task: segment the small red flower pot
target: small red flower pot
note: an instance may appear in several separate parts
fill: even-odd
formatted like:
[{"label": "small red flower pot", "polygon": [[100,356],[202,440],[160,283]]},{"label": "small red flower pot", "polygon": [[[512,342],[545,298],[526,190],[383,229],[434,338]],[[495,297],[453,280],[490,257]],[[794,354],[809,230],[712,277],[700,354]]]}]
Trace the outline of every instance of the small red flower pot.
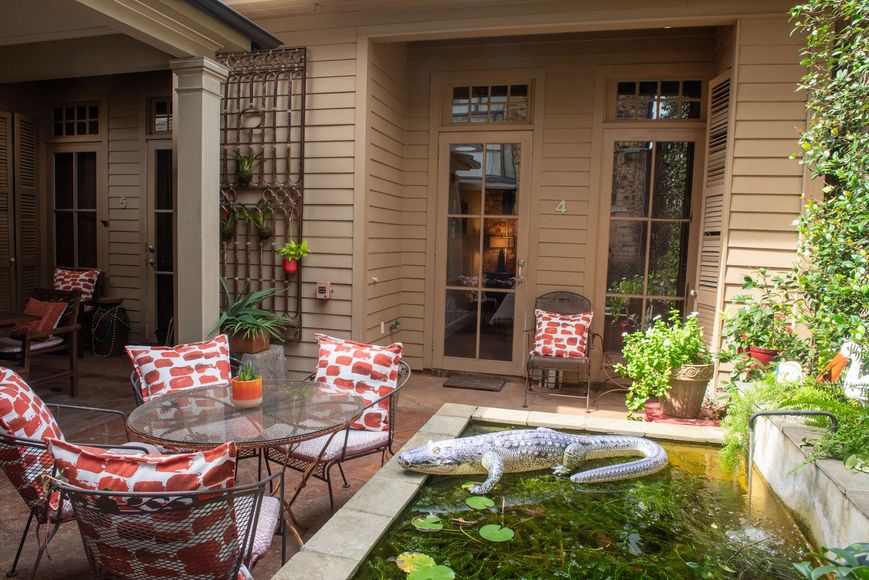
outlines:
[{"label": "small red flower pot", "polygon": [[765,368],[770,366],[770,364],[778,360],[781,354],[779,350],[768,349],[752,346],[750,346],[748,350],[750,358],[754,359]]},{"label": "small red flower pot", "polygon": [[285,273],[290,274],[295,274],[298,270],[298,261],[294,260],[284,259],[283,264],[283,269]]},{"label": "small red flower pot", "polygon": [[231,385],[231,400],[234,405],[241,408],[250,408],[260,406],[262,402],[263,381],[261,377],[248,381],[243,381],[233,378]]}]

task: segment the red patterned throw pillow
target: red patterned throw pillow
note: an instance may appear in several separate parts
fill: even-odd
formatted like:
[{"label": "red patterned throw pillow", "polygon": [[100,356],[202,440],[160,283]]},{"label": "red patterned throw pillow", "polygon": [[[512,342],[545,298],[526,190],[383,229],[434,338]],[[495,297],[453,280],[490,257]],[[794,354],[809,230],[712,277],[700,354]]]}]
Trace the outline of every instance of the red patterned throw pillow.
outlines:
[{"label": "red patterned throw pillow", "polygon": [[230,366],[228,339],[226,335],[219,335],[213,339],[171,347],[127,346],[126,350],[138,376],[143,400],[148,401],[161,396],[191,388],[229,382],[231,373]]},{"label": "red patterned throw pillow", "polygon": [[[57,327],[67,307],[67,302],[62,302],[41,301],[30,297],[24,309],[24,314],[41,317],[36,320],[21,322],[17,323],[9,337],[19,340],[23,340],[24,336],[29,332],[40,332],[49,331]],[[39,340],[46,340],[46,337]]]},{"label": "red patterned throw pillow", "polygon": [[[400,342],[386,346],[377,346],[331,337],[321,334],[314,334],[319,343],[319,356],[316,380],[334,387],[336,391],[352,391],[361,396],[370,404],[396,389],[403,346]],[[384,400],[374,406],[367,408],[359,419],[351,424],[352,428],[374,431],[389,431],[389,417],[388,400]]]},{"label": "red patterned throw pillow", "polygon": [[593,316],[593,312],[570,315],[559,314],[538,309],[535,310],[536,330],[533,355],[555,357],[586,358],[588,335]]},{"label": "red patterned throw pillow", "polygon": [[81,294],[81,301],[87,301],[92,300],[101,270],[96,269],[84,271],[67,270],[60,268],[55,268],[53,276],[53,289],[58,290],[69,291],[78,290]]}]

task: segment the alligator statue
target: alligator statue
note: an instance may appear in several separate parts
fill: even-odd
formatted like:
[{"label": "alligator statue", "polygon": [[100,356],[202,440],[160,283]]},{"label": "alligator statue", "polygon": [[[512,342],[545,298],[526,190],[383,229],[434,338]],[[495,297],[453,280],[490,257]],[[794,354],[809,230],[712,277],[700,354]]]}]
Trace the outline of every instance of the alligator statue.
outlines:
[{"label": "alligator statue", "polygon": [[396,459],[403,468],[422,473],[456,475],[487,474],[486,480],[469,488],[472,494],[487,494],[499,481],[503,473],[523,472],[551,468],[555,475],[563,476],[572,472],[587,460],[602,458],[640,456],[639,460],[581,471],[569,476],[573,483],[587,483],[606,482],[650,475],[664,468],[668,462],[666,452],[657,444],[645,438],[609,435],[570,435],[542,427],[531,430],[508,430],[462,438],[434,442],[430,441],[425,445],[400,452]]}]

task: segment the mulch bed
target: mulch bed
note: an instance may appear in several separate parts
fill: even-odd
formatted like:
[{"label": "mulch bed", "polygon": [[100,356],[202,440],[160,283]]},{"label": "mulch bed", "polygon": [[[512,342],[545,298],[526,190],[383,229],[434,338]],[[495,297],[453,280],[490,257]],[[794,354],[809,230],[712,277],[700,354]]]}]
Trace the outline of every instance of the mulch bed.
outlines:
[{"label": "mulch bed", "polygon": [[654,402],[648,402],[645,406],[645,420],[648,422],[654,422],[669,423],[685,425],[703,426],[720,427],[720,421],[715,419],[712,410],[705,408],[701,410],[701,417],[698,419],[687,419],[671,417],[664,414],[661,410],[660,403]]}]

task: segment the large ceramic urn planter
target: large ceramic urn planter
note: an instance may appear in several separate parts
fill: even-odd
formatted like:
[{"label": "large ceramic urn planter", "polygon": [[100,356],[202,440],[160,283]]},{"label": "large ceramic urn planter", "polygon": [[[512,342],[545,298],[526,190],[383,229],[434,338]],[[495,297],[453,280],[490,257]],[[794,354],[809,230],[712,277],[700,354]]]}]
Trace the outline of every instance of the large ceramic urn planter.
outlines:
[{"label": "large ceramic urn planter", "polygon": [[241,334],[229,334],[229,340],[230,352],[237,357],[243,354],[255,354],[267,350],[270,346],[270,335],[266,332],[256,333],[247,337]]},{"label": "large ceramic urn planter", "polygon": [[671,417],[694,419],[699,417],[707,386],[713,375],[713,364],[702,364],[700,365],[684,365],[672,371],[669,390],[661,400],[661,406],[663,413]]}]

